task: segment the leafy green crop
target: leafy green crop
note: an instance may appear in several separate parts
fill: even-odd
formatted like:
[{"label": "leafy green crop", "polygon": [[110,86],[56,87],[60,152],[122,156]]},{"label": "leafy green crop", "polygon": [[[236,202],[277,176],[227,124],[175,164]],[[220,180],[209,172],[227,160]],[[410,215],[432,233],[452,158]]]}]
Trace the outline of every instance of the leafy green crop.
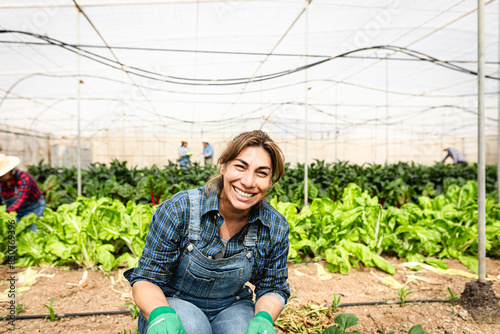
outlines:
[{"label": "leafy green crop", "polygon": [[[329,271],[347,274],[352,267],[357,268],[361,263],[365,266],[377,267],[389,273],[394,273],[395,269],[382,255],[396,256],[412,262],[427,263],[440,268],[447,268],[444,258],[456,258],[472,271],[477,273],[477,186],[475,182],[469,181],[461,186],[450,184],[445,193],[432,197],[420,196],[416,203],[406,202],[399,207],[383,207],[378,198],[354,183],[347,185],[335,201],[327,197],[313,199],[310,204],[300,210],[296,203],[280,201],[275,196],[270,203],[288,219],[290,244],[289,259],[298,262],[305,260],[326,260]],[[125,202],[118,195],[114,197],[89,198],[81,197],[70,203],[60,205],[54,210],[47,207],[42,218],[33,214],[23,217],[15,226],[15,239],[17,243],[17,266],[75,264],[86,267],[102,266],[105,271],[124,263],[133,267],[142,253],[155,206],[148,204],[137,204],[132,200]],[[500,255],[500,206],[492,197],[486,200],[486,255]],[[174,193],[188,187],[183,182],[170,185],[151,175],[140,180],[142,192],[136,192],[132,196],[146,196],[152,192],[155,201],[163,201]],[[8,222],[15,219],[15,213],[7,214],[1,205],[0,261],[7,261],[8,241]],[[28,230],[32,223],[36,223],[39,232],[33,233]]]},{"label": "leafy green crop", "polygon": [[328,327],[322,334],[363,334],[358,331],[351,331],[347,332],[347,328],[354,326],[358,324],[359,320],[355,314],[351,313],[342,313],[335,317],[334,321],[336,325]]},{"label": "leafy green crop", "polygon": [[[119,200],[126,204],[129,200],[138,203],[151,203],[156,204],[168,198],[178,191],[202,186],[215,171],[215,165],[205,167],[195,163],[188,169],[180,169],[175,163],[170,162],[161,169],[154,165],[148,168],[127,167],[127,161],[121,162],[115,159],[110,162],[109,166],[101,163],[93,163],[86,169],[82,170],[82,195],[86,197],[108,197]],[[75,202],[77,195],[77,170],[74,166],[70,168],[64,167],[52,167],[41,160],[38,165],[29,166],[28,171],[35,179],[39,185],[47,201],[47,207],[55,210],[60,205]]]},{"label": "leafy green crop", "polygon": [[[380,204],[386,209],[391,206],[400,207],[407,203],[417,204],[420,196],[434,197],[446,193],[451,185],[463,186],[468,181],[477,179],[477,165],[473,163],[457,166],[438,163],[431,166],[403,162],[382,165],[374,164],[353,165],[347,162],[327,163],[321,159],[308,165],[308,198],[309,204],[313,199],[326,197],[338,201],[349,184],[354,183],[373,197],[377,197]],[[189,189],[203,185],[216,170],[216,165],[205,167],[195,163],[188,169],[180,169],[176,163],[170,161],[161,168],[155,165],[149,168],[127,167],[127,163],[114,159],[108,165],[95,162],[82,171],[82,194],[86,197],[109,197],[121,200],[124,204],[130,200],[140,203],[152,203],[157,204],[163,199],[169,198],[178,189]],[[41,160],[38,165],[29,166],[28,171],[37,181],[48,201],[48,207],[55,209],[61,204],[70,203],[76,199],[77,171],[75,167],[52,167]],[[278,197],[279,201],[295,203],[300,210],[304,204],[304,163],[293,166],[286,164],[283,179],[268,191],[268,199]],[[486,170],[486,190],[489,197],[496,198],[496,165],[487,165]]]},{"label": "leafy green crop", "polygon": [[[290,247],[289,258],[299,262],[305,259],[326,260],[328,269],[333,272],[348,273],[351,267],[358,267],[360,261],[366,266],[375,266],[389,273],[395,273],[393,266],[383,258],[381,254],[394,254],[408,261],[426,263],[442,268],[448,268],[442,258],[456,258],[473,272],[477,273],[477,186],[475,182],[469,181],[460,187],[453,184],[449,186],[446,193],[432,198],[422,196],[418,198],[419,204],[405,203],[400,208],[392,207],[385,209],[380,205],[377,197],[372,197],[355,184],[350,184],[345,188],[341,197],[335,202],[328,198],[314,199],[310,205],[299,212],[296,204],[280,202],[275,198],[270,203],[288,219],[290,229]],[[488,255],[498,255],[500,251],[500,206],[491,197],[486,200],[486,249]]]},{"label": "leafy green crop", "polygon": [[[106,270],[110,270],[124,261],[130,266],[135,265],[143,250],[151,219],[154,209],[151,205],[145,205],[128,202],[126,206],[119,200],[105,197],[100,199],[79,197],[74,203],[60,205],[56,211],[46,209],[42,218],[32,214],[24,217],[18,225],[19,229],[16,236],[18,242],[17,249],[19,259],[15,265],[22,266],[52,264],[59,265],[75,263],[85,267],[93,267],[99,264]],[[29,231],[29,227],[34,221],[39,231],[35,233]]]},{"label": "leafy green crop", "polygon": [[407,296],[416,292],[413,291],[409,291],[407,287],[406,286],[402,286],[399,291],[396,292],[399,298],[400,302],[400,307],[404,307],[405,306],[406,298],[409,297]]},{"label": "leafy green crop", "polygon": [[55,313],[53,308],[54,298],[52,297],[51,299],[50,306],[45,304],[42,305],[44,306],[48,309],[49,313],[49,315],[45,318],[49,319],[49,321],[53,322],[58,319]]}]

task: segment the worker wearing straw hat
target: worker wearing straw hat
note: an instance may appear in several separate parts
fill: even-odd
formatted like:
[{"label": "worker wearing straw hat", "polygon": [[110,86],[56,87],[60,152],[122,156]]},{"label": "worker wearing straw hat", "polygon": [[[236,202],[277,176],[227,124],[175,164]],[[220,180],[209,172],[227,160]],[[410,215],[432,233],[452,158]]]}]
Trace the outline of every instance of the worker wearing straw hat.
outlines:
[{"label": "worker wearing straw hat", "polygon": [[[0,153],[0,195],[3,202],[7,207],[7,212],[15,211],[17,214],[17,222],[22,217],[34,212],[37,216],[42,216],[46,203],[44,198],[37,184],[31,175],[27,172],[21,171],[16,168],[20,162],[20,158],[13,156],[7,156]],[[36,232],[36,225],[33,224],[30,229]]]},{"label": "worker wearing straw hat", "polygon": [[190,158],[193,153],[189,151],[189,148],[187,147],[188,143],[188,141],[183,139],[182,141],[181,139],[181,145],[179,149],[179,164],[181,168],[188,168],[190,165]]},{"label": "worker wearing straw hat", "polygon": [[202,155],[204,158],[204,165],[207,166],[213,164],[213,158],[214,152],[213,147],[209,142],[207,138],[206,138],[204,139],[203,139],[202,143],[204,147],[203,150]]}]

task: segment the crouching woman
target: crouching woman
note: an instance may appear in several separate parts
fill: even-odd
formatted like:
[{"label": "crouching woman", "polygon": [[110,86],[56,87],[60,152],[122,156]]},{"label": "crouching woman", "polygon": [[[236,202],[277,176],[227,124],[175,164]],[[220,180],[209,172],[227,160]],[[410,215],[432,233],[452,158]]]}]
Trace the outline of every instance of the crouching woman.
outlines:
[{"label": "crouching woman", "polygon": [[[287,280],[288,276],[286,262],[289,248],[288,223],[283,216],[263,200],[268,189],[281,178],[284,172],[283,152],[265,132],[256,130],[239,134],[229,144],[218,160],[220,173],[208,181],[205,187],[180,192],[160,204],[152,219],[144,250],[136,268],[128,270],[125,274],[131,285],[135,302],[141,311],[138,322],[139,332],[151,334],[175,334],[180,333],[195,334],[248,334],[275,333],[273,322],[281,312],[290,294]],[[248,286],[247,281],[254,286],[254,291]]]}]

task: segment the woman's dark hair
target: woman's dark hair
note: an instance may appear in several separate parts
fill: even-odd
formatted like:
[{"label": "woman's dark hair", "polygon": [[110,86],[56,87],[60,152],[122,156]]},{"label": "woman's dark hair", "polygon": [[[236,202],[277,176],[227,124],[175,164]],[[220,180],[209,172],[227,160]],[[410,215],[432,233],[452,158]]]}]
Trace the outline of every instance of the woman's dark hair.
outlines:
[{"label": "woman's dark hair", "polygon": [[[225,164],[233,160],[247,147],[260,147],[269,153],[271,159],[272,179],[273,184],[280,180],[284,173],[284,157],[282,152],[278,145],[264,132],[260,130],[252,130],[254,131],[245,132],[240,134],[233,139],[219,157],[217,163],[220,165]],[[219,174],[213,176],[207,181],[206,188],[207,191],[217,191],[219,196],[223,188],[223,176]]]}]

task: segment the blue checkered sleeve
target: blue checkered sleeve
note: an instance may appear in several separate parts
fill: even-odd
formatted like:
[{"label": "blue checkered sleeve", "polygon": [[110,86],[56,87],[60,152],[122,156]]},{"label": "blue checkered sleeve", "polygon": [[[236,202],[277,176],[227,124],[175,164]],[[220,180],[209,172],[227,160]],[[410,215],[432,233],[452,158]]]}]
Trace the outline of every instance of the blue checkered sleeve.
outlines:
[{"label": "blue checkered sleeve", "polygon": [[159,206],[152,218],[149,232],[146,240],[146,244],[137,266],[133,271],[126,274],[126,278],[130,281],[131,285],[140,280],[146,280],[156,284],[161,287],[169,280],[177,264],[177,260],[180,255],[179,250],[184,247],[187,224],[184,217],[188,201],[186,192],[180,192],[161,204]]},{"label": "blue checkered sleeve", "polygon": [[286,263],[289,249],[288,228],[288,223],[282,215],[269,205],[262,203],[265,209],[261,210],[261,219],[267,220],[269,228],[262,224],[258,238],[256,262],[254,268],[254,273],[250,282],[255,285],[256,300],[266,294],[271,294],[277,297],[281,302],[284,307],[290,295],[289,287],[287,282],[288,272]]}]

